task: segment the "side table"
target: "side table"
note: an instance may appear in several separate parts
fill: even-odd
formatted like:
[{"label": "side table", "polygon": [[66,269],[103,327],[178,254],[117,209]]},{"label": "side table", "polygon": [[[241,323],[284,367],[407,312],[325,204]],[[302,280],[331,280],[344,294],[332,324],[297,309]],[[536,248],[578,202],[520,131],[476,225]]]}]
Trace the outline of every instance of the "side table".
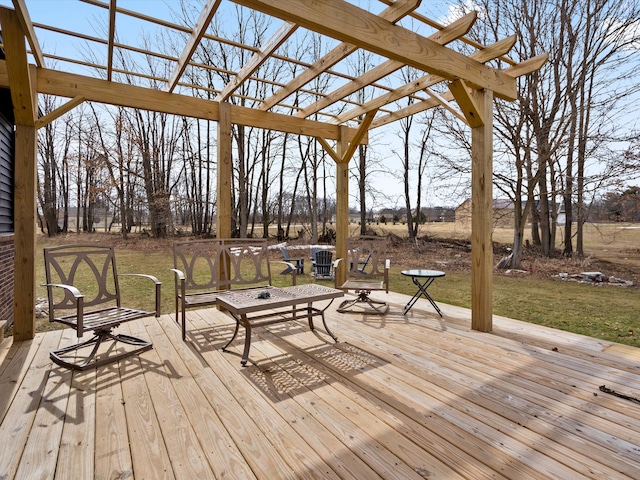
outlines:
[{"label": "side table", "polygon": [[445,272],[441,271],[425,269],[412,269],[401,271],[401,274],[405,276],[411,277],[413,283],[418,287],[418,291],[414,295],[404,307],[403,314],[409,313],[408,312],[421,296],[424,296],[432,305],[440,316],[442,317],[442,312],[427,291],[428,288],[433,282],[437,278],[445,276]]}]

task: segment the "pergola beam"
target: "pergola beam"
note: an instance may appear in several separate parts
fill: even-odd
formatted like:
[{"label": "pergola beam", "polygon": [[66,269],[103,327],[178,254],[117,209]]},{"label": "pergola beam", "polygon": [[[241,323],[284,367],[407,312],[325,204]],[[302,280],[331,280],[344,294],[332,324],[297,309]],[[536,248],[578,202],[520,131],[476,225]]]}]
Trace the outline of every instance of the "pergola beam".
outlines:
[{"label": "pergola beam", "polygon": [[180,78],[184,72],[193,54],[197,48],[222,0],[208,0],[200,15],[198,20],[180,56],[167,85],[167,91],[172,92],[177,85]]},{"label": "pergola beam", "polygon": [[35,334],[36,250],[36,237],[35,230],[36,222],[37,174],[36,166],[37,140],[36,116],[37,94],[34,87],[37,68],[28,66],[24,31],[18,14],[13,10],[0,7],[0,17],[6,61],[7,77],[11,93],[15,120],[14,175],[14,340],[25,340],[33,338]]},{"label": "pergola beam", "polygon": [[25,4],[23,0],[13,0],[13,4],[18,17],[19,22],[30,46],[32,54],[38,67],[45,67],[45,62],[44,57],[35,33],[31,19]]},{"label": "pergola beam", "polygon": [[471,58],[447,48],[433,41],[341,0],[326,0],[319,2],[312,0],[231,0],[234,2],[295,23],[314,31],[342,41],[350,43],[388,58],[401,61],[407,65],[442,77],[448,80],[464,79],[472,88],[492,90],[498,97],[514,101],[517,97],[516,80],[496,69],[487,66]]},{"label": "pergola beam", "polygon": [[37,129],[41,128],[47,125],[66,113],[70,111],[85,101],[84,97],[79,96],[73,98],[47,114],[37,119],[35,125]]},{"label": "pergola beam", "polygon": [[[301,118],[305,118],[319,111],[329,105],[388,75],[404,66],[402,62],[395,60],[387,60],[381,64],[351,82],[348,83],[302,110],[295,115]],[[430,39],[442,45],[445,45],[466,34],[474,23],[477,18],[477,12],[474,11],[453,22],[449,25],[431,35]]]},{"label": "pergola beam", "polygon": [[[438,105],[438,104],[433,98],[395,111],[390,114],[378,118],[371,124],[371,129],[375,129],[403,118],[425,111]],[[529,74],[540,69],[548,59],[548,54],[545,53],[532,58],[521,63],[508,68],[504,70],[505,73],[516,78],[520,76]],[[441,95],[447,102],[455,99],[451,93],[446,93]]]},{"label": "pergola beam", "polygon": [[[437,75],[428,74],[410,83],[403,85],[395,90],[382,95],[362,105],[344,113],[337,117],[334,123],[340,124],[364,114],[368,111],[374,109],[378,109],[388,104],[398,100],[411,94],[430,87],[444,80],[445,79]],[[470,58],[483,63],[494,59],[508,52],[513,46],[518,37],[513,35],[501,40],[484,49],[471,54]],[[394,121],[404,117],[398,116],[393,116]]]},{"label": "pergola beam", "polygon": [[[209,100],[142,87],[103,80],[95,78],[47,69],[38,69],[37,90],[41,93],[70,98],[81,96],[90,101],[114,105],[217,121],[218,117],[218,103]],[[338,126],[316,121],[296,118],[289,115],[259,111],[246,107],[231,105],[233,123],[254,127],[263,128],[268,125],[270,129],[287,133],[338,140],[339,135]],[[6,61],[0,60],[0,87],[9,87],[7,72]],[[348,129],[348,137],[352,138],[357,129]]]},{"label": "pergola beam", "polygon": [[[292,79],[288,84],[262,103],[259,108],[262,110],[268,110],[311,81],[316,78],[322,73],[327,71],[333,66],[341,60],[345,58],[356,50],[358,46],[343,42],[321,58],[299,75]],[[394,23],[398,21],[419,6],[422,0],[399,0],[380,13],[380,17]]]},{"label": "pergola beam", "polygon": [[117,5],[117,0],[110,0],[109,13],[108,39],[107,58],[107,80],[110,81],[112,80],[113,70],[113,57],[115,38],[115,28]]}]

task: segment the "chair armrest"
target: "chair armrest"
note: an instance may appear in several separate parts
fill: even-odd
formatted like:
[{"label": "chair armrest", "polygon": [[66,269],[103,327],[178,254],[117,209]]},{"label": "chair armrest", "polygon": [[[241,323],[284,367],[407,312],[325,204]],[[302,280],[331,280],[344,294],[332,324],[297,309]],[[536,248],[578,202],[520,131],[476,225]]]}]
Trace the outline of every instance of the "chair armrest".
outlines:
[{"label": "chair armrest", "polygon": [[155,310],[156,308],[155,316],[160,318],[161,304],[161,283],[156,277],[151,275],[143,274],[131,273],[133,274],[118,274],[119,277],[126,277],[124,276],[132,277],[145,278],[155,283]]},{"label": "chair armrest", "polygon": [[176,304],[176,310],[177,312],[178,298],[180,295],[183,302],[185,301],[186,289],[186,277],[184,273],[179,269],[171,268],[170,270],[174,272],[174,276],[175,282],[174,281],[175,289],[174,295]]},{"label": "chair armrest", "polygon": [[77,288],[71,285],[61,284],[54,284],[44,283],[46,284],[41,284],[41,286],[48,287],[52,287],[61,288],[67,290],[77,299],[85,296],[77,289]]},{"label": "chair armrest", "polygon": [[171,268],[170,270],[174,272],[177,280],[184,281],[186,281],[186,277],[182,271],[178,269]]},{"label": "chair armrest", "polygon": [[[82,335],[79,333],[83,331],[83,315],[84,295],[75,287],[71,285],[61,284],[52,284],[46,283],[40,285],[49,288],[54,287],[63,289],[69,292],[75,298],[75,302],[77,325],[78,336]],[[54,320],[54,310],[50,301],[49,308],[49,320],[53,322]]]},{"label": "chair armrest", "polygon": [[282,263],[286,265],[291,269],[292,281],[292,285],[296,287],[297,281],[297,266],[290,262],[285,261],[282,261],[277,263]]},{"label": "chair armrest", "polygon": [[343,262],[343,258],[338,258],[334,260],[333,259],[332,263],[334,270],[334,286],[337,290],[339,288],[338,285],[338,279],[337,274],[335,274],[339,265],[342,260]]}]

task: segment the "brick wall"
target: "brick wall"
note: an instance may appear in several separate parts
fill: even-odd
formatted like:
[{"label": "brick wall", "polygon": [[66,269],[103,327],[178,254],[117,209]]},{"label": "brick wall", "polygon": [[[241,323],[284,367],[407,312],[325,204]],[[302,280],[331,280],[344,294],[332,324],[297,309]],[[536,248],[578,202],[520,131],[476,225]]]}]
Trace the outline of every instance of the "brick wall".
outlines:
[{"label": "brick wall", "polygon": [[0,235],[0,321],[5,320],[13,321],[14,288],[14,234],[7,234],[5,235]]}]

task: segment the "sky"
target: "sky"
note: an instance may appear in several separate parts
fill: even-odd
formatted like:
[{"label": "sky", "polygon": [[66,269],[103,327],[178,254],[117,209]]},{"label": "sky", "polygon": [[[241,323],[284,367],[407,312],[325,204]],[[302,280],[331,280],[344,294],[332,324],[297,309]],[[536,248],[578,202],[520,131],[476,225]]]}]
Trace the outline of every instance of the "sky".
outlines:
[{"label": "sky", "polygon": [[[74,26],[80,33],[95,37],[106,38],[106,32],[96,32],[96,25],[106,25],[108,21],[108,11],[76,0],[25,0],[33,24],[42,23],[63,27],[72,21]],[[382,139],[379,145],[372,144],[375,154],[385,166],[387,170],[372,175],[374,188],[379,192],[374,200],[378,207],[404,207],[404,191],[402,183],[399,179],[389,175],[389,171],[396,171],[398,160],[393,151],[401,151],[398,138],[394,132],[397,128],[397,124],[372,131],[371,139]],[[63,56],[80,59],[86,56],[83,52],[87,49],[87,42],[36,28],[36,34],[44,50]],[[170,8],[177,8],[179,2],[175,0],[117,0],[118,7],[133,10],[159,18],[171,20]],[[149,23],[119,15],[117,21],[117,35],[124,44],[130,41],[125,35],[133,40],[140,37],[143,23],[146,30],[149,30]],[[452,14],[447,9],[447,2],[437,0],[429,2],[429,13],[421,7],[421,12],[440,22],[449,22],[444,17]],[[351,3],[363,2],[371,5],[375,12],[387,8],[384,3],[374,0],[355,0]],[[444,201],[431,195],[432,189],[428,189],[423,195],[431,206],[440,206]],[[455,206],[463,200],[447,198],[444,202],[449,206]],[[13,8],[12,0],[0,0],[0,5]],[[97,55],[106,54],[106,48],[99,47],[93,51]],[[349,186],[352,193],[358,191],[354,178]],[[351,203],[354,207],[358,203],[354,197]],[[83,67],[76,67],[81,74]],[[199,0],[203,5],[206,0]]]}]

